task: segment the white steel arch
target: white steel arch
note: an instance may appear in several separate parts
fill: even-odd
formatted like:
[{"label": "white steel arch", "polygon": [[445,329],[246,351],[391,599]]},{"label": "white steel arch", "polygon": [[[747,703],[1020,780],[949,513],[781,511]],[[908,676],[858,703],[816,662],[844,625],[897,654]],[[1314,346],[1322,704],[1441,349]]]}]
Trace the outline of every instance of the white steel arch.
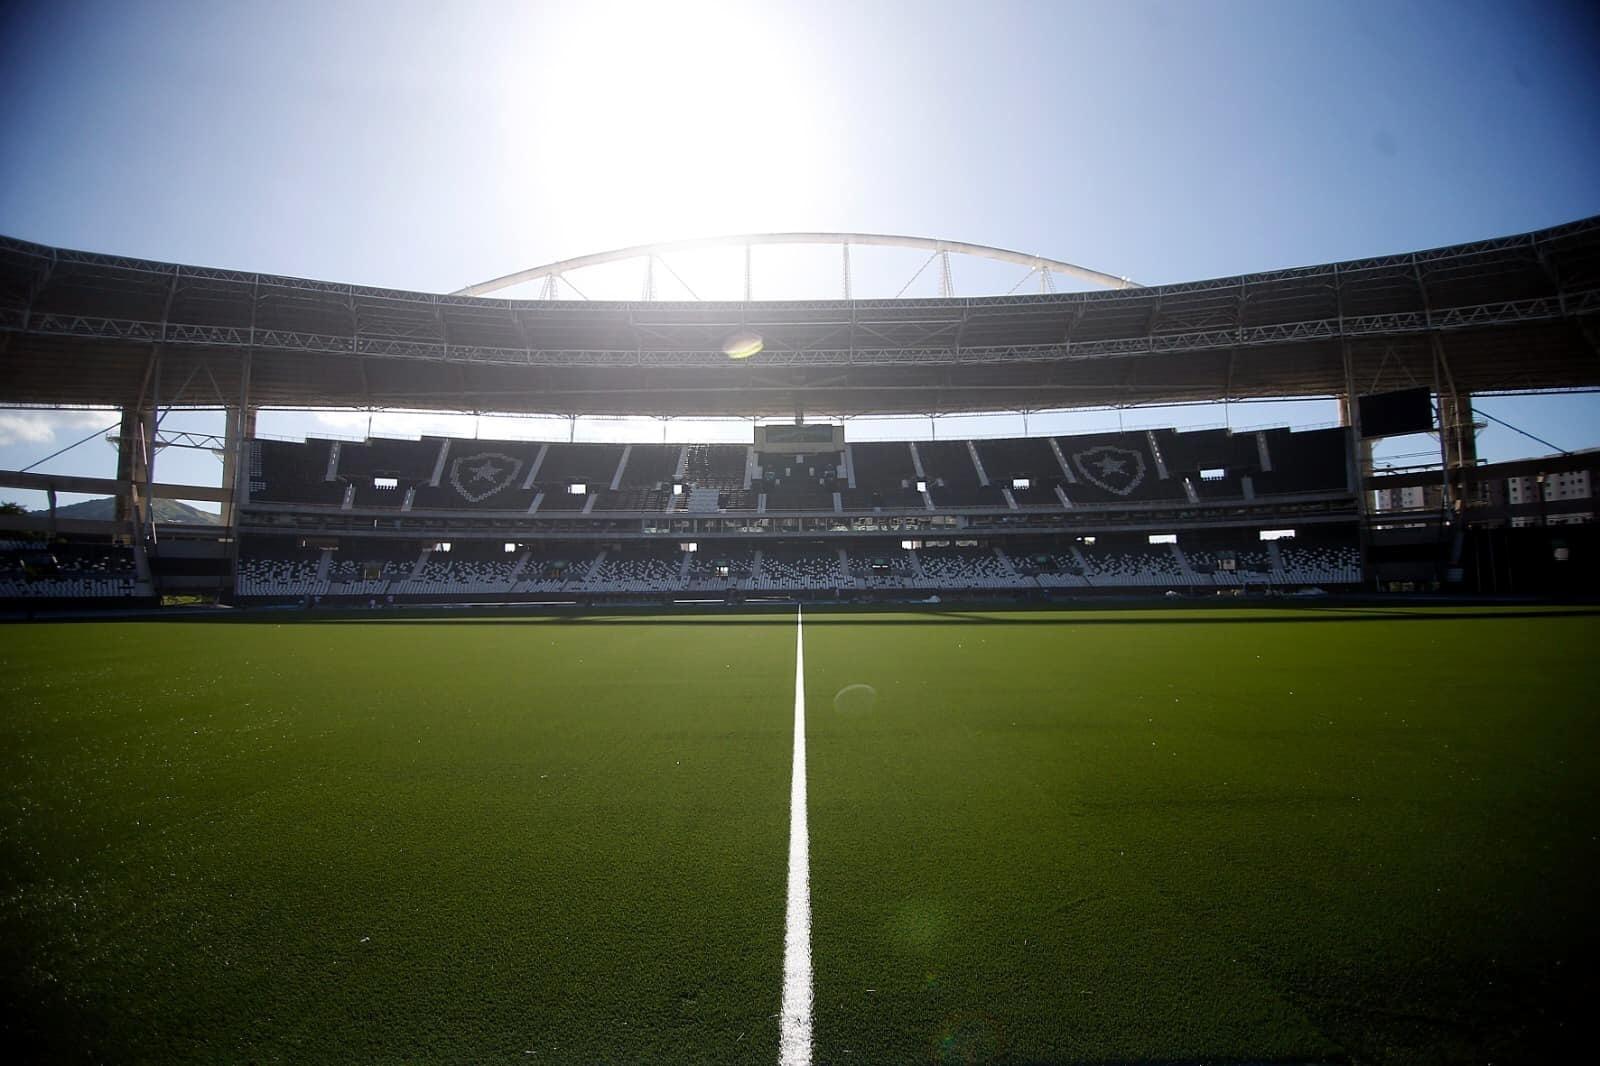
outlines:
[{"label": "white steel arch", "polygon": [[918,273],[936,258],[940,260],[942,295],[953,295],[948,258],[953,254],[1010,263],[1029,270],[1018,286],[1037,274],[1042,289],[1051,288],[1050,275],[1061,274],[1107,289],[1142,288],[1132,280],[1063,261],[1003,248],[963,242],[904,235],[845,232],[788,232],[707,237],[633,246],[570,258],[519,271],[458,289],[453,295],[484,296],[527,282],[544,280],[546,297],[554,295],[555,285],[566,273],[605,264],[640,259],[646,260],[645,299],[652,298],[654,264],[667,253],[716,248],[745,248],[745,299],[750,299],[750,248],[759,245],[832,245],[843,249],[843,286],[847,299],[850,294],[849,247],[868,246],[921,250],[931,254]]}]

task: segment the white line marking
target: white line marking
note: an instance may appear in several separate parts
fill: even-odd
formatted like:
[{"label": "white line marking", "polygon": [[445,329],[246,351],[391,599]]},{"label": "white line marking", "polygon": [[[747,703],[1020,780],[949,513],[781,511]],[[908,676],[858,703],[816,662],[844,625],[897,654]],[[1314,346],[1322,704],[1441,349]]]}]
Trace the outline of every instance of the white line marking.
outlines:
[{"label": "white line marking", "polygon": [[797,607],[794,707],[794,737],[791,794],[791,816],[788,864],[787,905],[779,1066],[811,1066],[813,1051],[812,1020],[813,1000],[807,811],[803,637],[801,611]]}]

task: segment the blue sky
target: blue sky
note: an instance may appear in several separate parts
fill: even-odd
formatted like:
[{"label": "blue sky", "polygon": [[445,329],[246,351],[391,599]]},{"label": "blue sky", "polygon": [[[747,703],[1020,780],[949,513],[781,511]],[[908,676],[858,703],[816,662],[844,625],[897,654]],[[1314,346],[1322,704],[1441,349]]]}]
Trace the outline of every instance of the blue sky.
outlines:
[{"label": "blue sky", "polygon": [[[1600,212],[1600,20],[1591,4],[1420,3],[818,4],[792,5],[10,3],[0,16],[0,232],[41,242],[162,259],[444,292],[521,267],[616,246],[704,234],[796,230],[904,232],[1020,248],[1155,283],[1401,251],[1533,229]],[[1483,400],[1482,408],[1570,449],[1600,444],[1600,401],[1581,397]],[[95,416],[0,411],[0,468],[22,467],[94,429]],[[1124,424],[1316,424],[1333,420],[1329,404],[1124,413]],[[267,433],[364,433],[367,415],[312,416],[269,415]],[[162,478],[216,481],[218,465],[208,454],[166,452]],[[70,473],[109,470],[111,448],[95,441],[43,467]],[[1497,458],[1546,450],[1494,425],[1480,437],[1482,453]],[[1117,413],[1031,419],[1033,431],[1116,425]],[[1020,432],[1013,418],[940,426],[940,434]],[[597,423],[581,433],[660,436],[661,426]],[[859,427],[859,435],[927,435],[925,423]],[[436,423],[377,416],[378,432],[420,432]],[[167,426],[204,429],[215,416],[175,413]],[[1424,438],[1389,443],[1391,456],[1428,451]],[[559,426],[489,427],[532,436]]]}]

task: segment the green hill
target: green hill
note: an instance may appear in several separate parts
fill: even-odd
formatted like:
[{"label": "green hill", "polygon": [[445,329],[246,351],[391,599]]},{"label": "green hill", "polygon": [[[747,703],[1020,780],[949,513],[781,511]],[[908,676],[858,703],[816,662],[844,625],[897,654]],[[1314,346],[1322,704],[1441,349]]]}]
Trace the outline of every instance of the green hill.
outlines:
[{"label": "green hill", "polygon": [[[161,499],[154,502],[157,523],[213,525],[220,524],[220,515],[195,508],[179,501]],[[115,501],[111,496],[57,507],[56,513],[58,517],[92,520],[111,520],[115,518]]]}]

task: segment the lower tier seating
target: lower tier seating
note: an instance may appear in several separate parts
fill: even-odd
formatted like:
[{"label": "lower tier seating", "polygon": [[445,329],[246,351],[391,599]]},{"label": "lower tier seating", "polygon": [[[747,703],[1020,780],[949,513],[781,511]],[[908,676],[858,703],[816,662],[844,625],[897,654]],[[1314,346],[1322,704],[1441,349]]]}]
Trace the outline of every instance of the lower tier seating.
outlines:
[{"label": "lower tier seating", "polygon": [[674,542],[570,543],[496,553],[498,545],[454,551],[367,550],[347,544],[342,551],[292,550],[242,556],[237,573],[237,591],[246,598],[358,597],[389,598],[495,597],[557,593],[567,596],[633,594],[650,595],[901,590],[1046,590],[1099,589],[1192,590],[1350,585],[1361,581],[1361,556],[1354,540],[1329,536],[1267,542],[1242,534],[1232,540],[1209,535],[1193,544],[1149,543],[1138,537],[1058,539],[1006,544],[936,542],[910,549],[899,544],[841,540],[802,543],[701,542],[693,552]]}]

